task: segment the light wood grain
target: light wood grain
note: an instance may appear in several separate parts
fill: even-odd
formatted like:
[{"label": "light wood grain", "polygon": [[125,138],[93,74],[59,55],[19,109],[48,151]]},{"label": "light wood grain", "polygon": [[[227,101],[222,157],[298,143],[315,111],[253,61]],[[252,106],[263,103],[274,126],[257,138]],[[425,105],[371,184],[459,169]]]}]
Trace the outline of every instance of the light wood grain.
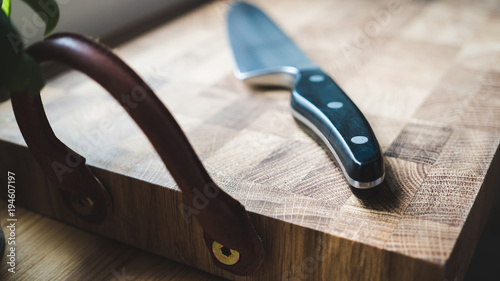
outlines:
[{"label": "light wood grain", "polygon": [[[79,74],[71,72],[52,80],[43,92],[46,111],[56,134],[71,147],[86,157],[113,197],[115,211],[108,221],[100,225],[90,225],[77,220],[66,208],[52,184],[46,181],[24,146],[8,103],[0,104],[0,148],[4,169],[16,170],[20,178],[19,203],[39,212],[88,230],[234,280],[408,280],[462,280],[498,188],[500,157],[497,152],[500,140],[500,71],[499,4],[494,1],[404,1],[393,7],[383,1],[283,1],[255,1],[286,30],[302,48],[336,80],[365,114],[377,135],[386,159],[387,177],[383,191],[376,198],[362,201],[351,194],[339,168],[318,145],[299,128],[288,111],[290,95],[286,90],[249,89],[233,77],[234,64],[226,38],[224,15],[229,2],[217,1],[152,31],[118,48],[117,53],[149,83],[177,119],[210,173],[221,187],[245,205],[265,246],[266,256],[262,269],[248,277],[237,277],[223,272],[212,264],[203,243],[200,227],[194,222],[186,224],[179,210],[181,197],[175,184],[151,146],[136,126],[102,89]],[[380,28],[374,28],[378,18]]]}]

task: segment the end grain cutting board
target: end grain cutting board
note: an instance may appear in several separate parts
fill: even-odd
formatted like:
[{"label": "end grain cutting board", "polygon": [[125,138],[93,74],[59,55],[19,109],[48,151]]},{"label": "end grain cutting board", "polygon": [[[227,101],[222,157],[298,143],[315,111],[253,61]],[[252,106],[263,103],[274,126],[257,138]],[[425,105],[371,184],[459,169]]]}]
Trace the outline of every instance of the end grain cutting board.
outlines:
[{"label": "end grain cutting board", "polygon": [[116,52],[145,79],[179,122],[207,169],[219,186],[245,206],[264,244],[265,258],[262,267],[250,277],[240,277],[229,274],[214,266],[205,247],[197,221],[185,222],[179,207],[182,201],[179,190],[147,139],[119,105],[101,88],[79,73],[69,72],[50,81],[42,94],[47,114],[57,136],[85,158],[113,196],[114,212],[107,222],[95,225],[79,221],[66,207],[52,183],[48,182],[26,148],[8,102],[0,105],[0,149],[3,183],[6,169],[17,173],[17,203],[48,216],[233,280],[462,280],[500,184],[500,155],[495,155],[500,141],[500,7],[497,1],[328,1],[281,0],[256,2],[315,60],[334,78],[365,114],[378,138],[386,160],[386,180],[381,193],[373,199],[362,201],[352,195],[340,169],[317,144],[300,129],[289,113],[290,92],[283,90],[257,90],[246,87],[232,75],[234,67],[225,32],[226,2],[214,2],[119,47]]}]

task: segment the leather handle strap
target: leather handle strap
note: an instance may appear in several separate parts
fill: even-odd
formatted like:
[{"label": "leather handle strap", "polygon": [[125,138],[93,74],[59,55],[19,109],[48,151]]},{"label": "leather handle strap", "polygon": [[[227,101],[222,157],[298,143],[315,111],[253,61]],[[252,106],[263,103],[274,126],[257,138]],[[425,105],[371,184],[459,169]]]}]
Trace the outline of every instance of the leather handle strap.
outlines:
[{"label": "leather handle strap", "polygon": [[[65,33],[52,35],[43,41],[35,44],[28,48],[27,52],[38,62],[57,61],[85,74],[105,88],[125,109],[146,135],[159,155],[181,190],[184,202],[193,212],[204,231],[205,241],[214,261],[219,267],[239,275],[247,275],[255,271],[263,260],[263,248],[262,243],[253,226],[244,207],[215,184],[200,161],[189,142],[174,118],[150,88],[139,76],[109,49],[80,35]],[[80,217],[89,221],[97,221],[110,211],[111,198],[104,187],[85,164],[85,159],[62,143],[54,134],[46,117],[40,96],[21,92],[12,94],[12,103],[17,121],[27,145],[47,176],[55,182],[69,195],[82,194],[91,200],[94,205],[93,211],[85,216],[80,213]],[[230,266],[214,255],[213,245],[215,241],[239,253],[239,260]],[[208,194],[212,195],[203,197],[207,200],[203,205],[198,202],[200,194]]]}]

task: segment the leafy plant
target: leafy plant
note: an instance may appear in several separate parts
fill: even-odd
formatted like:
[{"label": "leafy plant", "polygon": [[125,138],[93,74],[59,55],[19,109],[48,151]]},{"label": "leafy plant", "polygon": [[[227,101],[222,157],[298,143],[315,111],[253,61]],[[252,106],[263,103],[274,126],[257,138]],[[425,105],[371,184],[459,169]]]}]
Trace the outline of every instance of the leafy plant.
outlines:
[{"label": "leafy plant", "polygon": [[[1,7],[0,16],[0,103],[10,98],[11,92],[27,91],[36,95],[44,87],[45,82],[38,64],[25,51],[25,47],[22,41],[22,37],[15,27],[10,19],[11,9],[11,0],[0,0]],[[59,9],[55,0],[20,0],[27,4],[33,10],[34,10],[45,23],[45,35],[47,35],[54,29],[58,22],[59,18]]]},{"label": "leafy plant", "polygon": [[4,1],[0,0],[0,5],[5,14],[8,16],[10,15],[10,10],[11,4],[10,6],[10,1]]}]

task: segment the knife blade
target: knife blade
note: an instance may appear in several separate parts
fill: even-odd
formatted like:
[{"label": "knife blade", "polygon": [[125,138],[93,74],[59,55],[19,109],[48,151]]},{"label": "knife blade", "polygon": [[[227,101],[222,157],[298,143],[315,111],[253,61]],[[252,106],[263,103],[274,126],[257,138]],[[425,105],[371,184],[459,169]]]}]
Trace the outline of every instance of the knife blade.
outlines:
[{"label": "knife blade", "polygon": [[378,142],[366,118],[352,101],[336,83],[301,51],[293,41],[266,15],[255,6],[244,2],[234,2],[231,7],[227,16],[228,35],[237,68],[235,72],[235,76],[251,85],[283,86],[292,89],[291,104],[291,110],[295,119],[322,142],[334,160],[339,164],[352,191],[359,197],[370,197],[378,191],[385,175],[384,162]]}]

